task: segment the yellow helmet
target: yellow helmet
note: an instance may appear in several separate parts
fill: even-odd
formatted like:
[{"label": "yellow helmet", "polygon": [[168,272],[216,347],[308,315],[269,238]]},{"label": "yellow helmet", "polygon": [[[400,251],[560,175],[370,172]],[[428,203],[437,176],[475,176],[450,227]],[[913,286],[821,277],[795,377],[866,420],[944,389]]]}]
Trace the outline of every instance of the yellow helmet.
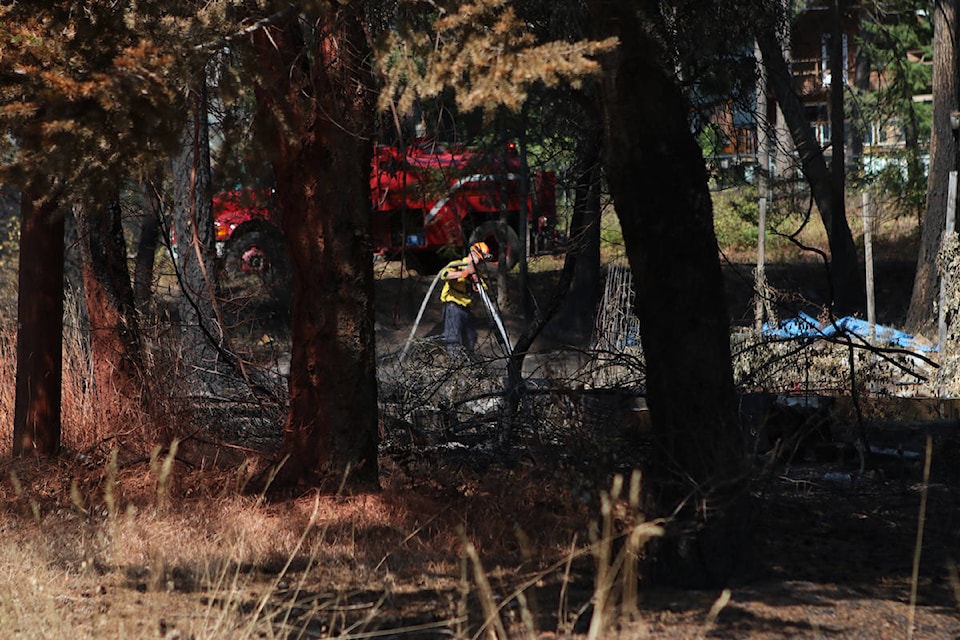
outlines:
[{"label": "yellow helmet", "polygon": [[478,261],[490,261],[493,257],[488,246],[485,242],[480,241],[473,244],[470,249],[471,255]]}]

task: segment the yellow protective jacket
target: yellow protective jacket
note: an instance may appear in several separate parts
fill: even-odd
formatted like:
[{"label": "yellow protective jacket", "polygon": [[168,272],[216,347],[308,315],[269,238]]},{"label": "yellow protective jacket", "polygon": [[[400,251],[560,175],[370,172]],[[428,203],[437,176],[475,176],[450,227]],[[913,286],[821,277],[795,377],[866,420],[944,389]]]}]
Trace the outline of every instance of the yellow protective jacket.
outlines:
[{"label": "yellow protective jacket", "polygon": [[468,269],[470,262],[467,258],[462,258],[448,263],[440,272],[440,276],[444,281],[444,285],[441,291],[440,298],[442,303],[450,302],[454,303],[465,308],[469,308],[472,303],[472,296],[473,284],[468,274],[461,277],[452,279],[448,279],[448,275],[452,272],[462,271]]}]

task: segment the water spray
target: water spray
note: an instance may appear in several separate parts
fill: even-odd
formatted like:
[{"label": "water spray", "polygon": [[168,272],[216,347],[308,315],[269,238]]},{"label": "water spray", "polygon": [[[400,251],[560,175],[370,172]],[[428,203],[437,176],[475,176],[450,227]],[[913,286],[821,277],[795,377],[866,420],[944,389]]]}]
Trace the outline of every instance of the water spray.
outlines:
[{"label": "water spray", "polygon": [[[499,313],[486,291],[482,277],[478,272],[477,290],[485,307],[493,319],[499,333],[501,341],[508,356],[512,355],[512,346]],[[400,363],[404,360],[417,331],[428,303],[440,279],[441,271],[433,279],[423,299],[414,323],[399,356]]]},{"label": "water spray", "polygon": [[402,362],[406,355],[420,323],[426,307],[435,288],[440,279],[441,272],[436,275],[424,297],[414,324],[399,356],[399,361]]}]

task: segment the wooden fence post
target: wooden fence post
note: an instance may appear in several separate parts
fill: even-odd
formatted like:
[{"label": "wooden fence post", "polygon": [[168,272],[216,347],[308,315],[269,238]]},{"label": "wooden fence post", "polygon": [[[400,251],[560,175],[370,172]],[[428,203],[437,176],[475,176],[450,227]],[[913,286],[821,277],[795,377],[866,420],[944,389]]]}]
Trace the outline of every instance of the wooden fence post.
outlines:
[{"label": "wooden fence post", "polygon": [[872,239],[872,217],[869,192],[862,193],[862,214],[864,233],[864,250],[866,289],[867,319],[870,326],[870,345],[874,344],[876,340],[875,288],[874,283],[874,269]]},{"label": "wooden fence post", "polygon": [[767,199],[764,195],[759,201],[758,243],[756,272],[755,277],[755,328],[758,334],[762,331],[766,301],[767,289],[765,275],[765,241],[766,219]]},{"label": "wooden fence post", "polygon": [[[939,301],[938,310],[938,349],[942,363],[945,357],[947,329],[946,322],[946,308],[948,281],[949,273],[942,273],[940,281]],[[955,222],[957,191],[957,170],[949,172],[948,193],[945,232],[941,248],[955,231]]]}]

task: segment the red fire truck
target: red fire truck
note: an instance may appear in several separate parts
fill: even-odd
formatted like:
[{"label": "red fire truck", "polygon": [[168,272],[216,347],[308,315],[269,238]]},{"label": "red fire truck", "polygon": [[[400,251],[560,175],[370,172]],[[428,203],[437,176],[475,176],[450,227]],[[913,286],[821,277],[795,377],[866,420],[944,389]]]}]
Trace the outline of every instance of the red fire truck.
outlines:
[{"label": "red fire truck", "polygon": [[[376,252],[384,257],[415,256],[423,270],[433,272],[449,259],[462,256],[466,246],[481,239],[487,242],[496,257],[503,249],[510,269],[519,260],[521,209],[527,212],[531,254],[556,251],[560,235],[556,226],[555,175],[548,171],[533,173],[526,183],[516,145],[510,144],[499,153],[485,153],[472,149],[422,140],[402,151],[396,146],[377,145],[373,156],[370,182],[373,217],[373,240]],[[214,201],[216,239],[225,277],[258,276],[266,284],[275,283],[288,267],[271,191],[243,189],[216,194]],[[501,211],[506,211],[509,223],[501,223]]]},{"label": "red fire truck", "polygon": [[[497,258],[504,249],[509,269],[517,263],[520,250],[520,210],[527,212],[531,254],[555,250],[558,240],[555,199],[555,175],[551,172],[535,172],[524,185],[524,173],[516,146],[512,143],[500,152],[484,153],[474,149],[443,145],[424,139],[402,151],[397,146],[376,146],[372,164],[371,185],[374,242],[381,254],[392,256],[405,252],[419,257],[421,264],[429,270],[437,268],[446,260],[463,256],[465,246],[480,240],[486,241]],[[506,211],[509,224],[501,223],[501,211]]]}]

